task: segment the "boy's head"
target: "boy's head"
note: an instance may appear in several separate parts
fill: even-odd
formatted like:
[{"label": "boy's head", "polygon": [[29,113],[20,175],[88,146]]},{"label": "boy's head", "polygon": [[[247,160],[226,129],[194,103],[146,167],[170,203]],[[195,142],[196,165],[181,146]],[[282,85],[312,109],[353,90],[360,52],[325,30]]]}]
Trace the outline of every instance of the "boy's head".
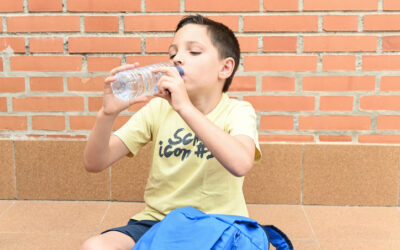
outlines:
[{"label": "boy's head", "polygon": [[233,32],[228,27],[221,23],[212,20],[207,18],[200,15],[191,15],[183,18],[178,24],[175,33],[179,30],[184,26],[188,24],[195,24],[202,25],[206,26],[212,44],[216,47],[219,54],[220,59],[224,59],[229,57],[233,58],[234,62],[234,67],[232,73],[225,81],[222,91],[225,92],[229,89],[234,75],[238,67],[240,59],[240,49],[238,41]]}]

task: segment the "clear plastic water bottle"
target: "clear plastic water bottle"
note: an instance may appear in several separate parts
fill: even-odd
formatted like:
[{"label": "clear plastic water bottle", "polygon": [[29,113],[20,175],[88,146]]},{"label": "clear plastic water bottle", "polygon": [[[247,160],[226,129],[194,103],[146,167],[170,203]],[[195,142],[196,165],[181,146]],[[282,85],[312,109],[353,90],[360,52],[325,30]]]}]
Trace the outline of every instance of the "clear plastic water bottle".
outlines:
[{"label": "clear plastic water bottle", "polygon": [[159,63],[120,72],[115,75],[116,81],[112,82],[111,87],[114,95],[120,99],[127,101],[143,95],[150,95],[154,94],[157,90],[157,83],[163,73],[153,73],[152,70],[162,67],[176,67],[182,77],[183,71],[181,67],[177,66],[170,62],[162,62],[164,63]]}]

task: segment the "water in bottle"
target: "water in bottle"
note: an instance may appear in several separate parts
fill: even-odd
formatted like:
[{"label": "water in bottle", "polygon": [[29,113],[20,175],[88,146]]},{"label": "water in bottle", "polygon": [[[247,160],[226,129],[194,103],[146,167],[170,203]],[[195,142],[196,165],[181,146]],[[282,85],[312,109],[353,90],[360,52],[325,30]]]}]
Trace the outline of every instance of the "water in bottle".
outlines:
[{"label": "water in bottle", "polygon": [[117,81],[111,82],[111,87],[114,95],[120,99],[127,101],[143,95],[152,95],[157,89],[157,83],[163,73],[153,73],[152,70],[161,67],[176,67],[182,77],[183,73],[181,67],[177,66],[170,62],[164,62],[137,68],[120,72],[115,75]]}]

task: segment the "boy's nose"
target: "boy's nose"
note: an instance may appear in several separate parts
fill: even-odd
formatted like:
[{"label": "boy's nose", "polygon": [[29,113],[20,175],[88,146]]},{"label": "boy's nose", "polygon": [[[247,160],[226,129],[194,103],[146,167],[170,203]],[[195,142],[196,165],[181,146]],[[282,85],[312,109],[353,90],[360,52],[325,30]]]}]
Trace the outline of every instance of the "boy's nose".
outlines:
[{"label": "boy's nose", "polygon": [[180,65],[184,64],[184,62],[182,58],[182,57],[177,54],[176,54],[173,59],[174,64],[176,65]]}]

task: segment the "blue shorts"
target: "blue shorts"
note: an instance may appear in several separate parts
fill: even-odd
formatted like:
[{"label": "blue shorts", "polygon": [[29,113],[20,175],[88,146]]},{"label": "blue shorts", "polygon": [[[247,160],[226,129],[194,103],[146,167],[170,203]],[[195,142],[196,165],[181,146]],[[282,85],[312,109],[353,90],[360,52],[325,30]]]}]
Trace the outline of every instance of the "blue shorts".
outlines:
[{"label": "blue shorts", "polygon": [[130,219],[127,225],[125,226],[110,229],[101,233],[103,234],[107,232],[113,231],[117,231],[127,235],[129,236],[137,243],[142,236],[154,225],[160,221],[148,220],[142,220],[138,221],[133,219]]}]

